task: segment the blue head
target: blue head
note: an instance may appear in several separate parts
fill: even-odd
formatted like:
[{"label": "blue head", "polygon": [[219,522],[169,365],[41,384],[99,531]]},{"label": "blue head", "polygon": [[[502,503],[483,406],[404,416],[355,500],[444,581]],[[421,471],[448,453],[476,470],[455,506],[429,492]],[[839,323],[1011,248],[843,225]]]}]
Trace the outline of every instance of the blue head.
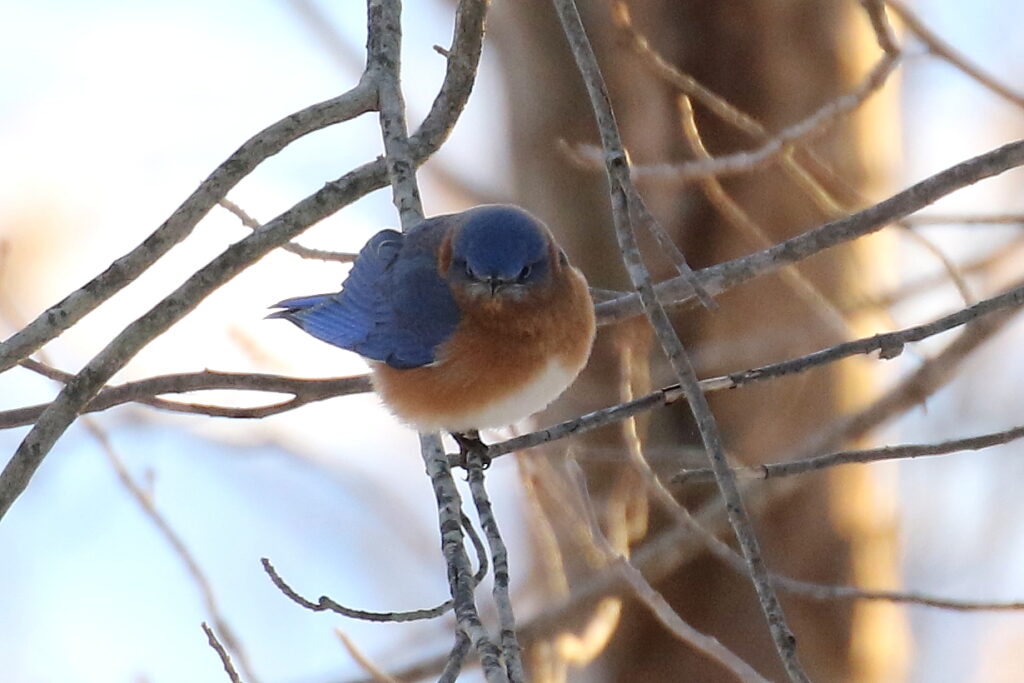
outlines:
[{"label": "blue head", "polygon": [[451,258],[448,273],[449,281],[475,295],[506,296],[519,300],[531,287],[547,284],[551,276],[550,256],[552,249],[550,234],[538,220],[523,210],[510,206],[495,205],[479,207],[466,212],[465,221],[456,231],[451,244]]}]

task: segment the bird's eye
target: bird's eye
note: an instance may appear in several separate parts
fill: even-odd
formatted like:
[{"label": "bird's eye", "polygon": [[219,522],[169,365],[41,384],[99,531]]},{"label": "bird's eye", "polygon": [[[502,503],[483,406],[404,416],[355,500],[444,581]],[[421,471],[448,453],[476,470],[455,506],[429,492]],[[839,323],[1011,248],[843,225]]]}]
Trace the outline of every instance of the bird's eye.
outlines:
[{"label": "bird's eye", "polygon": [[477,279],[474,271],[470,264],[467,261],[464,265],[465,275],[470,279]]},{"label": "bird's eye", "polygon": [[530,276],[532,272],[532,265],[527,265],[520,271],[517,277],[518,282],[522,283],[526,281]]}]

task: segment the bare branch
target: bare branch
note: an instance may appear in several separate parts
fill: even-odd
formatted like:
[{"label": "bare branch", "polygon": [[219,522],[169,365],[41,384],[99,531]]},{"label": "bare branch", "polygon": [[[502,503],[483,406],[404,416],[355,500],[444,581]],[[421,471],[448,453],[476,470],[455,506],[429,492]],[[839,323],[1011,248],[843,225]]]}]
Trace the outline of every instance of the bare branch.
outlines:
[{"label": "bare branch", "polygon": [[905,217],[904,221],[913,226],[946,225],[952,224],[973,225],[1024,225],[1024,214],[1014,214],[1010,213],[1004,214],[977,215],[971,214],[942,214],[929,212],[925,214]]},{"label": "bare branch", "polygon": [[141,274],[191,233],[196,225],[227,192],[265,160],[301,137],[328,126],[351,119],[373,110],[376,105],[376,92],[370,83],[363,79],[354,88],[335,98],[310,106],[275,123],[248,140],[210,175],[172,214],[168,219],[139,246],[119,259],[88,283],[42,313],[31,323],[0,345],[0,372],[6,370],[70,327]]},{"label": "bare branch", "polygon": [[448,656],[440,675],[438,679],[438,683],[454,683],[457,679],[461,671],[463,662],[468,653],[471,644],[469,638],[463,631],[459,630],[455,635],[456,639],[451,651]]},{"label": "bare branch", "polygon": [[841,420],[814,439],[797,456],[801,459],[861,436],[892,418],[922,403],[929,396],[952,380],[960,364],[974,351],[988,341],[1012,319],[1014,311],[1004,309],[975,320],[973,324],[966,327],[961,334],[940,352],[925,362],[895,387],[861,411]]},{"label": "bare branch", "polygon": [[[123,330],[69,382],[32,428],[0,475],[0,518],[4,515],[23,490],[43,459],[70,424],[109,379],[149,342],[179,320],[216,289],[273,249],[285,243],[317,221],[366,193],[383,186],[386,181],[386,170],[382,159],[362,166],[323,188],[267,224],[260,230],[232,245],[144,315]],[[428,115],[410,142],[417,164],[429,157],[448,136],[469,95],[480,56],[486,0],[462,0],[457,11],[454,39],[445,79]],[[5,343],[0,355],[6,367],[22,358],[57,333],[46,323],[40,323],[46,332],[18,338],[17,343]],[[99,302],[93,294],[82,294],[83,304],[74,307],[58,305],[61,313],[44,314],[38,320],[54,317],[65,321],[63,329],[74,323],[72,312],[81,317]],[[210,196],[210,206],[227,191]],[[121,272],[116,262],[108,272]],[[118,279],[111,293],[124,284]]]},{"label": "bare branch", "polygon": [[[325,261],[349,263],[355,259],[356,254],[336,252],[309,248],[293,242],[285,243],[281,248],[302,258]],[[243,225],[255,231],[261,227],[260,223],[253,218],[239,206],[230,200],[224,198],[219,200],[218,204],[240,219]]]},{"label": "bare branch", "polygon": [[796,654],[796,642],[786,623],[781,607],[769,582],[757,540],[752,531],[735,480],[727,463],[717,426],[685,351],[662,305],[655,295],[649,274],[640,256],[632,224],[633,207],[642,202],[631,181],[630,167],[622,145],[604,80],[573,0],[553,0],[563,29],[587,89],[600,132],[610,190],[614,226],[624,264],[649,320],[686,396],[697,423],[722,496],[726,503],[729,519],[747,561],[752,579],[774,643],[791,681],[808,681]]},{"label": "bare branch", "polygon": [[894,11],[908,28],[925,44],[931,54],[945,61],[986,88],[1018,107],[1024,107],[1024,95],[1014,91],[1002,84],[966,59],[951,46],[928,28],[921,21],[903,2],[896,0],[884,0],[886,5]]},{"label": "bare branch", "polygon": [[897,44],[894,33],[885,11],[885,0],[860,0],[870,21],[880,48],[888,55],[895,56],[899,54],[900,50]]},{"label": "bare branch", "polygon": [[[934,443],[888,446],[872,449],[846,450],[795,461],[764,464],[733,469],[737,476],[746,479],[765,479],[797,475],[845,464],[868,463],[892,460],[944,455],[969,450],[978,450],[1007,443],[1024,437],[1024,426],[1018,426],[1009,429],[975,436]],[[713,480],[712,474],[709,469],[688,469],[674,475],[672,481],[678,483],[690,483]]]},{"label": "bare branch", "polygon": [[1006,292],[928,323],[893,332],[879,334],[869,337],[842,343],[798,358],[729,375],[720,380],[726,389],[748,381],[781,376],[855,355],[878,351],[881,359],[891,359],[901,354],[906,344],[919,341],[993,313],[1000,311],[1010,311],[1024,304],[1024,284],[1020,284]]},{"label": "bare branch", "polygon": [[886,54],[875,66],[856,90],[846,95],[831,100],[805,119],[784,129],[770,138],[760,147],[756,149],[708,159],[674,164],[635,165],[630,171],[635,179],[682,182],[705,178],[748,172],[784,153],[795,144],[805,142],[822,132],[839,118],[858,108],[867,98],[882,87],[899,64],[899,57]]},{"label": "bare branch", "polygon": [[[85,418],[84,425],[91,435],[99,444],[122,485],[181,561],[199,591],[206,610],[216,629],[239,660],[239,664],[251,683],[256,683],[257,679],[244,649],[220,608],[211,584],[193,554],[179,534],[173,529],[165,517],[157,510],[152,498],[132,477],[104,431],[91,418]],[[229,673],[230,660],[224,652],[222,658]],[[212,631],[204,622],[204,629],[208,630],[208,637],[213,638]],[[224,651],[215,647],[220,654]]]},{"label": "bare branch", "polygon": [[[303,405],[335,397],[373,391],[368,374],[337,378],[313,379],[264,374],[233,373],[208,371],[158,376],[119,385],[106,386],[86,406],[82,413],[98,412],[129,402],[141,403],[163,410],[241,419],[260,418],[294,409]],[[187,404],[155,398],[164,394],[223,389],[291,394],[292,399],[270,405],[250,408]],[[0,412],[0,429],[32,424],[50,404],[32,406]],[[66,383],[75,376],[26,358],[20,365],[55,380]]]},{"label": "bare branch", "polygon": [[479,653],[486,679],[490,683],[508,682],[508,678],[502,665],[499,649],[490,639],[477,614],[473,593],[475,582],[469,572],[469,561],[465,549],[461,526],[450,521],[461,516],[462,504],[460,495],[451,474],[449,463],[437,434],[420,434],[421,450],[433,487],[439,511],[442,551],[447,565],[450,589],[459,626]]},{"label": "bare branch", "polygon": [[452,609],[452,601],[448,600],[433,608],[422,609],[399,612],[374,612],[350,608],[340,604],[327,596],[321,595],[316,602],[308,600],[295,591],[278,573],[268,558],[261,558],[262,566],[276,587],[287,597],[297,604],[312,611],[330,611],[354,619],[376,622],[404,622],[431,619],[443,615]]},{"label": "bare branch", "polygon": [[468,482],[477,512],[488,542],[494,567],[493,587],[492,594],[499,615],[501,647],[510,683],[523,683],[526,679],[518,640],[515,628],[515,617],[509,593],[509,574],[508,553],[500,532],[485,485],[484,468],[481,449],[470,449],[467,455]]},{"label": "bare branch", "polygon": [[367,672],[376,683],[399,683],[397,679],[389,675],[381,669],[358,648],[352,639],[347,636],[340,628],[335,628],[334,632],[349,654],[363,670]]},{"label": "bare branch", "polygon": [[[696,271],[694,277],[713,296],[819,252],[876,231],[920,209],[957,190],[1024,164],[1024,140],[1012,142],[946,169],[881,202],[849,216],[825,224],[761,251]],[[641,314],[643,310],[638,294],[633,293],[596,305],[599,325],[606,325]],[[677,277],[658,284],[655,289],[660,301],[670,304],[684,303],[690,298],[689,285],[685,278]]]},{"label": "bare branch", "polygon": [[586,487],[585,476],[577,463],[568,460],[566,466],[580,494],[593,543],[610,563],[609,568],[619,574],[637,597],[674,636],[723,666],[740,680],[767,683],[752,667],[713,637],[699,631],[683,620],[672,608],[662,595],[655,590],[638,569],[614,549],[602,530],[595,511],[590,503],[591,499]]},{"label": "bare branch", "polygon": [[415,176],[416,169],[407,132],[404,98],[400,87],[401,23],[401,2],[397,0],[367,0],[369,31],[367,50],[367,71],[376,84],[378,94],[379,122],[385,149],[385,164],[394,202],[404,231],[423,221],[423,211]]},{"label": "bare branch", "polygon": [[230,656],[219,641],[213,629],[206,623],[206,622],[202,622],[202,627],[207,636],[209,645],[212,647],[219,657],[227,675],[232,683],[242,683],[240,678],[232,663]]}]

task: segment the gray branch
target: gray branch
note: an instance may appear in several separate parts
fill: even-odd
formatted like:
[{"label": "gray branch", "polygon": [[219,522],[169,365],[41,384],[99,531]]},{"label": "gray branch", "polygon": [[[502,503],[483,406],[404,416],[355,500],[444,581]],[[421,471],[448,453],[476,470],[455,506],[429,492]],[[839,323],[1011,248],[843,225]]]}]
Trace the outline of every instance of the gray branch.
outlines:
[{"label": "gray branch", "polygon": [[[69,382],[36,422],[0,475],[0,519],[24,490],[33,474],[59,438],[108,380],[146,345],[193,309],[211,293],[272,250],[286,243],[313,224],[360,197],[387,184],[385,163],[378,159],[348,173],[269,222],[262,228],[231,246],[141,317],[126,327]],[[450,133],[467,100],[475,75],[481,51],[486,0],[461,0],[457,13],[454,38],[445,79],[429,113],[417,133],[409,141],[417,165],[437,150]],[[36,347],[32,344],[20,344],[20,351],[3,357],[15,362]],[[83,296],[96,303],[89,292],[101,290],[96,286],[89,286],[70,297]],[[368,97],[362,90],[366,81],[356,88],[359,98]],[[125,283],[118,279],[108,296]],[[210,206],[221,196],[211,197]],[[44,314],[41,318],[61,318]]]},{"label": "gray branch", "polygon": [[[946,169],[881,202],[849,216],[827,223],[761,251],[699,270],[694,273],[695,280],[708,292],[715,295],[830,248],[874,232],[927,206],[957,190],[1024,164],[1024,140],[1012,142]],[[638,294],[632,293],[596,305],[599,324],[606,325],[641,314],[643,310]],[[668,304],[681,304],[692,298],[688,279],[680,276],[658,284],[655,288],[659,301]]]},{"label": "gray branch", "polygon": [[632,215],[643,215],[642,202],[631,181],[628,161],[622,145],[604,80],[573,0],[553,0],[564,31],[588,91],[601,137],[610,189],[614,225],[624,264],[647,316],[686,396],[696,421],[734,532],[741,547],[776,649],[791,681],[808,681],[797,656],[795,639],[788,626],[762,559],[759,544],[751,526],[734,477],[729,467],[714,416],[700,387],[695,372],[663,306],[656,296],[647,270],[642,260],[633,230]]},{"label": "gray branch", "polygon": [[374,109],[376,102],[376,93],[371,83],[363,79],[354,88],[339,96],[303,109],[273,124],[247,141],[227,159],[172,213],[170,217],[137,247],[112,263],[108,268],[77,290],[46,310],[28,325],[0,345],[0,372],[11,367],[69,328],[144,272],[172,248],[187,237],[203,217],[234,187],[261,163],[301,137],[334,124],[349,120]]}]

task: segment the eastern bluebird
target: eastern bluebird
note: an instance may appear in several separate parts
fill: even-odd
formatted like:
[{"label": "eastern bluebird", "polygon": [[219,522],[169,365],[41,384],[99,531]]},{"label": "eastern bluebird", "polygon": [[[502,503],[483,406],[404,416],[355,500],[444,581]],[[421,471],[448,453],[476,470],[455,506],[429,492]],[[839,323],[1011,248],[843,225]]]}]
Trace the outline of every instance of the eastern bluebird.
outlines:
[{"label": "eastern bluebird", "polygon": [[511,424],[544,408],[569,386],[587,362],[595,333],[594,307],[583,274],[571,265],[546,226],[519,207],[487,204],[459,213],[428,218],[404,234],[391,230],[380,231],[363,247],[339,293],[286,299],[273,307],[283,309],[268,316],[287,319],[318,339],[362,355],[370,361],[376,391],[396,416],[421,431],[445,430],[457,434]]}]

